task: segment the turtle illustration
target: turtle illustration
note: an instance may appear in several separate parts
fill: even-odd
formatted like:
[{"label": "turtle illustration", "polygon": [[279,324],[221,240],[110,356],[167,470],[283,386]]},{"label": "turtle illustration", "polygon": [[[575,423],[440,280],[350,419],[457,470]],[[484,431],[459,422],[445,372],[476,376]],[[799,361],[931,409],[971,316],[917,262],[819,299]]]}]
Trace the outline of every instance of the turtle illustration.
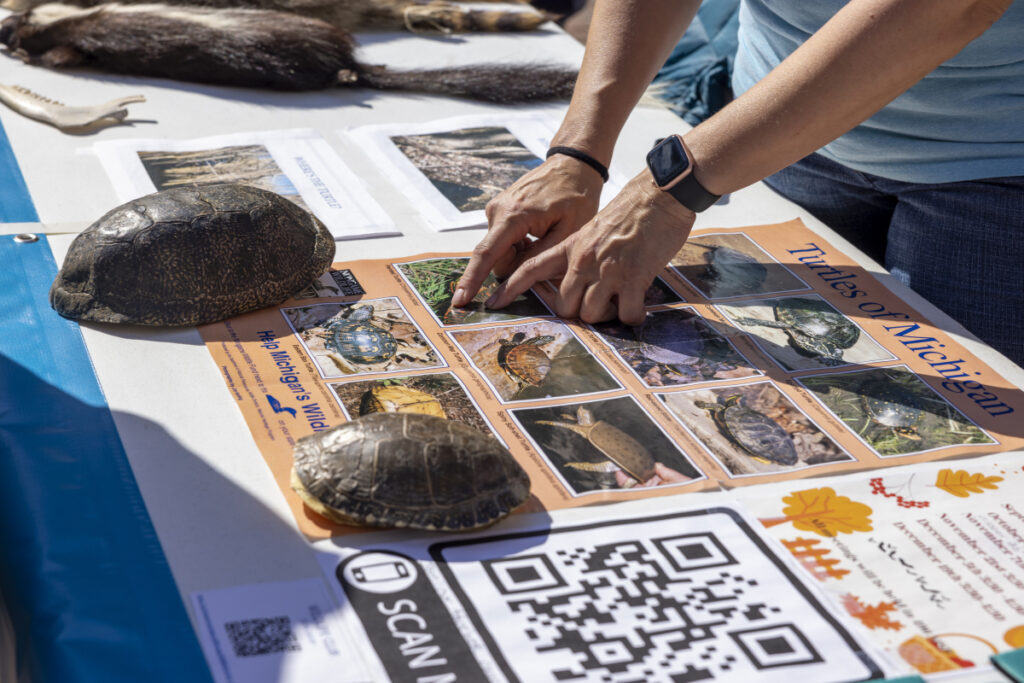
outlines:
[{"label": "turtle illustration", "polygon": [[910,391],[892,382],[875,378],[868,381],[860,387],[860,396],[863,409],[868,419],[861,433],[873,422],[891,430],[895,434],[911,440],[921,440],[921,435],[916,431],[924,415],[924,410],[918,397]]},{"label": "turtle illustration", "polygon": [[622,430],[603,420],[595,420],[593,414],[583,406],[577,409],[576,419],[569,415],[562,415],[566,422],[541,420],[536,423],[545,425],[567,429],[583,437],[609,460],[599,463],[577,462],[565,463],[569,467],[585,471],[610,472],[620,469],[638,482],[644,483],[655,475],[655,461],[645,446]]},{"label": "turtle illustration", "polygon": [[335,254],[334,238],[316,217],[273,192],[238,184],[220,183],[193,187],[181,187],[150,194],[112,209],[76,237],[70,246],[63,265],[50,290],[50,305],[65,318],[106,323],[126,323],[159,326],[183,326],[210,323],[281,302],[299,293],[328,268]]},{"label": "turtle illustration", "polygon": [[736,318],[738,324],[762,326],[784,330],[788,336],[790,345],[801,355],[813,358],[826,365],[834,366],[844,364],[843,350],[850,348],[859,340],[860,329],[848,319],[822,300],[794,297],[776,300],[773,306],[775,321],[750,318]]},{"label": "turtle illustration", "polygon": [[768,273],[766,266],[755,258],[745,253],[727,246],[708,245],[696,242],[687,243],[706,250],[704,257],[706,262],[704,279],[711,291],[711,296],[726,297],[755,292],[764,284]]},{"label": "turtle illustration", "polygon": [[529,386],[538,386],[542,384],[551,368],[551,359],[540,346],[553,342],[555,337],[548,335],[537,335],[527,340],[524,332],[517,332],[509,339],[499,339],[500,348],[497,357],[498,364],[517,385],[517,392]]},{"label": "turtle illustration", "polygon": [[637,342],[634,348],[653,363],[675,374],[691,380],[712,379],[719,371],[735,369],[735,365],[724,359],[734,355],[728,342],[706,329],[703,322],[695,316],[683,320],[661,314],[647,316],[643,324],[632,331]]},{"label": "turtle illustration", "polygon": [[397,342],[390,332],[373,323],[374,307],[370,304],[349,309],[343,317],[330,323],[326,328],[328,336],[325,345],[349,363],[360,365],[371,365],[388,361],[395,356],[398,350]]},{"label": "turtle illustration", "polygon": [[447,417],[441,403],[433,396],[417,389],[401,385],[389,385],[379,384],[363,393],[360,401],[359,414],[363,416],[373,413],[395,412],[427,414],[442,418]]},{"label": "turtle illustration", "polygon": [[741,448],[746,454],[763,463],[790,466],[797,463],[798,456],[792,437],[775,421],[763,414],[744,405],[739,394],[726,397],[721,403],[712,403],[698,400],[693,403],[699,408],[708,411],[717,428],[727,439]]},{"label": "turtle illustration", "polygon": [[489,526],[506,516],[529,497],[530,480],[526,472],[497,440],[467,425],[428,415],[409,413],[375,413],[301,439],[295,445],[291,485],[306,505],[322,516],[342,524],[450,531],[463,531]]}]

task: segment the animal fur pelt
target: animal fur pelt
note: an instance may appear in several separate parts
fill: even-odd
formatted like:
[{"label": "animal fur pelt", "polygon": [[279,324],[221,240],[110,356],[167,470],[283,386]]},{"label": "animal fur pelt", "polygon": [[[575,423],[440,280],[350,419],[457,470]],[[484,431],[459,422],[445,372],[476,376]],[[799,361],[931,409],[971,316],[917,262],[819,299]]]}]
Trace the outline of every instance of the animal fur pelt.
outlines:
[{"label": "animal fur pelt", "polygon": [[[196,6],[214,9],[260,9],[289,12],[321,20],[343,30],[354,32],[369,30],[454,31],[516,31],[533,30],[549,19],[549,15],[536,11],[483,10],[463,7],[456,3],[439,0],[420,2],[405,0],[165,0],[168,4]],[[25,12],[52,0],[1,0],[0,5],[15,12]],[[97,6],[106,0],[67,0],[67,4],[85,8]],[[147,4],[153,0],[121,0],[126,4]]]},{"label": "animal fur pelt", "polygon": [[319,20],[269,10],[188,8],[159,4],[139,5],[105,4],[86,9],[51,2],[5,19],[0,26],[0,40],[16,56],[28,62],[56,68],[82,66],[119,73],[222,85],[293,90],[320,89],[339,85],[408,90],[469,97],[497,103],[508,103],[570,97],[576,72],[568,68],[513,65],[487,65],[434,70],[390,71],[387,67],[362,64],[354,58],[355,42],[349,34]]}]

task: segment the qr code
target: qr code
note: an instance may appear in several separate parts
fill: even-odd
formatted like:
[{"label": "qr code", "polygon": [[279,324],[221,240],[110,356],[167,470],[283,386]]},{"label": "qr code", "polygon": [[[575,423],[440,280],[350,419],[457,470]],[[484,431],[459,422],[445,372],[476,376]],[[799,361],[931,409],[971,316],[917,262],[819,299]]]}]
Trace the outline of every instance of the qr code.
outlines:
[{"label": "qr code", "polygon": [[521,535],[512,544],[485,538],[478,544],[451,544],[434,552],[443,573],[455,589],[509,680],[624,682],[645,681],[789,681],[798,670],[801,681],[869,680],[880,673],[836,620],[816,601],[734,511],[722,508],[720,514],[675,515],[659,519],[595,525],[573,529],[553,529],[531,547]]},{"label": "qr code", "polygon": [[286,616],[250,619],[225,623],[225,628],[236,656],[245,657],[300,650],[300,646],[292,629],[290,618]]}]

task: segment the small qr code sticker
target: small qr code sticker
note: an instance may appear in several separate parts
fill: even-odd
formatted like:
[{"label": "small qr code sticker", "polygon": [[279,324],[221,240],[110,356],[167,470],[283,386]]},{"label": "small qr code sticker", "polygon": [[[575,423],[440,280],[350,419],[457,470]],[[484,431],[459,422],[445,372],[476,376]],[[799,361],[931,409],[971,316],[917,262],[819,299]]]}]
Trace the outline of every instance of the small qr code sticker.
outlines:
[{"label": "small qr code sticker", "polygon": [[235,655],[241,657],[255,656],[292,651],[297,651],[301,649],[293,631],[290,618],[286,616],[250,619],[225,623],[225,630],[231,642]]},{"label": "small qr code sticker", "polygon": [[610,683],[645,681],[709,681],[789,683],[796,674],[803,683],[836,680],[836,671],[843,671],[842,680],[868,680],[882,674],[842,626],[829,614],[739,515],[725,507],[643,520],[630,520],[548,530],[542,534],[495,537],[433,545],[430,552],[508,680],[526,681],[588,681]]}]

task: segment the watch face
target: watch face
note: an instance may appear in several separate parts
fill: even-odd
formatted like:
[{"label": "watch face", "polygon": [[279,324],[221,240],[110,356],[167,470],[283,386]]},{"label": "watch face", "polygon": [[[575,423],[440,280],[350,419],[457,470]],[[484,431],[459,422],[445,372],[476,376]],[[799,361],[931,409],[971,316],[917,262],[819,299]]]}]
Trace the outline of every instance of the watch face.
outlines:
[{"label": "watch face", "polygon": [[664,186],[688,170],[690,166],[689,159],[678,137],[673,135],[666,138],[652,149],[647,156],[647,163],[654,179],[658,186]]}]

